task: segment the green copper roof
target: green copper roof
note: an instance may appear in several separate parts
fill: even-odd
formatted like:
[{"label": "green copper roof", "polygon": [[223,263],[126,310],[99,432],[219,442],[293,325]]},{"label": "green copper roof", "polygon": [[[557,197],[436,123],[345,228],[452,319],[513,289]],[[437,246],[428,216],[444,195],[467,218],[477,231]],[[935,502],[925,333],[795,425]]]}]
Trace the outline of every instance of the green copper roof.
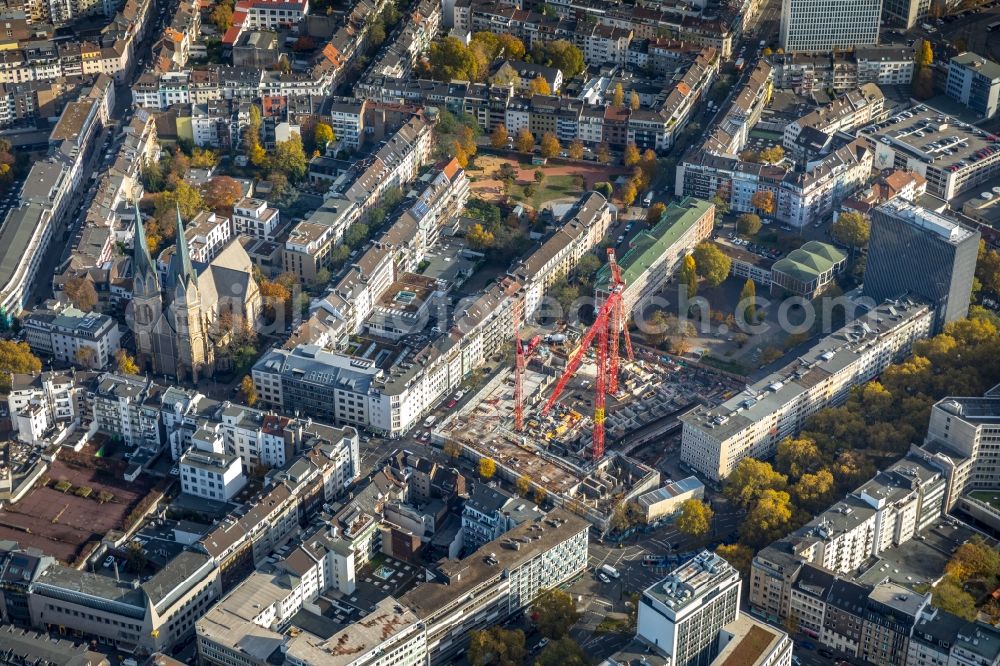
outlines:
[{"label": "green copper roof", "polygon": [[785,257],[776,262],[772,267],[772,272],[781,272],[803,282],[809,282],[829,271],[837,264],[845,260],[846,255],[834,246],[817,241],[809,241],[798,249],[794,250]]},{"label": "green copper roof", "polygon": [[[714,204],[708,201],[689,197],[667,206],[656,225],[637,234],[633,239],[629,250],[617,260],[622,272],[622,276],[627,285],[635,282],[642,273],[649,269],[664,253],[697,223]],[[607,264],[597,272],[597,287],[600,288],[607,284],[609,277]]]}]

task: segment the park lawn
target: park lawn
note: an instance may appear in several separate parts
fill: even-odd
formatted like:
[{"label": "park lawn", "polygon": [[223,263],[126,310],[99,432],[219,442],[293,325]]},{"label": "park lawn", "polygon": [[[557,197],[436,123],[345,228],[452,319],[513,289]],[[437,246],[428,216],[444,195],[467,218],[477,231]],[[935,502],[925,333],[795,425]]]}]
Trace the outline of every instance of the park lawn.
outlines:
[{"label": "park lawn", "polygon": [[577,186],[575,182],[577,177],[573,175],[552,175],[546,177],[540,186],[532,182],[536,189],[532,197],[528,198],[524,194],[524,185],[518,185],[514,187],[511,196],[516,200],[530,205],[537,210],[545,203],[551,200],[570,197],[575,198],[582,194],[582,189]]}]

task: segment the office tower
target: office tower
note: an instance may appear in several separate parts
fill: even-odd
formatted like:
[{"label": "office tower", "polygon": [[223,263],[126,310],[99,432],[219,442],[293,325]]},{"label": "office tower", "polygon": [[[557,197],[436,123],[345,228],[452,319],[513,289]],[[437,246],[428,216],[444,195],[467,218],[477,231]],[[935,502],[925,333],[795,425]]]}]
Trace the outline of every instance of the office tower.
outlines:
[{"label": "office tower", "polygon": [[780,43],[786,52],[829,52],[836,49],[849,50],[857,47],[877,44],[882,10],[882,0],[838,0],[834,2],[827,0],[783,0],[780,36]]},{"label": "office tower", "polygon": [[637,637],[651,646],[656,651],[670,659],[671,666],[709,666],[717,656],[720,648],[718,637],[721,630],[739,617],[740,579],[738,572],[722,558],[708,550],[702,552],[670,573],[665,579],[652,585],[644,591],[639,606],[637,625]]},{"label": "office tower", "polygon": [[884,0],[884,12],[887,19],[893,24],[909,30],[920,21],[927,17],[932,4],[931,0]]},{"label": "office tower", "polygon": [[952,58],[949,62],[946,94],[967,107],[979,116],[985,118],[993,118],[1000,107],[1000,65],[974,53],[964,52]]},{"label": "office tower", "polygon": [[896,198],[874,209],[871,215],[871,232],[863,293],[877,302],[897,298],[908,293],[930,301],[935,310],[934,332],[940,331],[945,323],[967,317],[980,237],[980,232],[961,225],[939,214]]}]

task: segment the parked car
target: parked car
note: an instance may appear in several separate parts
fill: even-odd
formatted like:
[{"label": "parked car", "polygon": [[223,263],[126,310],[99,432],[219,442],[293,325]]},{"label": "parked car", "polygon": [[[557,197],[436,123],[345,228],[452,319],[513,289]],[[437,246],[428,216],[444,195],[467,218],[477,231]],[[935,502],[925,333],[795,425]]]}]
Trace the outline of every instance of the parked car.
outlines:
[{"label": "parked car", "polygon": [[611,582],[610,581],[610,580],[608,576],[607,576],[603,573],[598,573],[597,577],[601,582],[606,584]]},{"label": "parked car", "polygon": [[103,567],[106,568],[110,568],[114,565],[115,561],[114,557],[109,555],[104,561],[103,563]]}]

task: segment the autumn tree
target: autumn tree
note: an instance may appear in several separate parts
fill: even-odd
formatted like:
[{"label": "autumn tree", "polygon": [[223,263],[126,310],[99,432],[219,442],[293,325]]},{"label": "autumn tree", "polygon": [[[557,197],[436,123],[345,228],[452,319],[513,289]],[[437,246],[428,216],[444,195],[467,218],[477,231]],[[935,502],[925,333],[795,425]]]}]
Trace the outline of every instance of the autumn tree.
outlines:
[{"label": "autumn tree", "polygon": [[611,153],[610,148],[607,143],[602,143],[598,145],[597,152],[597,161],[601,164],[609,164],[611,160]]},{"label": "autumn tree", "polygon": [[63,286],[63,292],[72,304],[81,311],[88,312],[93,311],[98,302],[98,296],[92,281],[86,277],[82,276],[79,276],[68,279]]},{"label": "autumn tree", "polygon": [[923,39],[916,53],[916,64],[920,67],[928,67],[933,64],[933,52],[931,42],[927,39]]},{"label": "autumn tree", "polygon": [[117,371],[122,374],[134,375],[139,374],[140,370],[135,360],[123,349],[119,349],[116,353],[116,363]]},{"label": "autumn tree", "polygon": [[630,109],[633,111],[639,110],[641,105],[641,101],[639,96],[634,89],[630,93]]},{"label": "autumn tree", "polygon": [[770,164],[775,164],[784,160],[785,152],[782,146],[774,146],[760,151],[758,157],[762,162]]},{"label": "autumn tree", "polygon": [[517,480],[515,485],[518,493],[520,496],[525,497],[531,492],[532,484],[530,477],[526,475],[522,475]]},{"label": "autumn tree", "polygon": [[623,152],[622,161],[624,165],[629,167],[637,165],[641,158],[641,154],[635,143],[628,143]]},{"label": "autumn tree", "polygon": [[621,107],[624,103],[624,90],[621,82],[617,82],[615,86],[613,91],[612,102],[612,106],[617,107]]},{"label": "autumn tree", "polygon": [[987,249],[985,241],[980,240],[979,249],[975,272],[975,277],[979,282],[982,288],[994,294],[1000,294],[1000,252],[994,249]]},{"label": "autumn tree", "polygon": [[204,200],[200,192],[185,181],[181,181],[173,191],[167,191],[158,196],[155,206],[155,216],[160,224],[160,228],[165,231],[169,230],[171,239],[176,229],[175,221],[178,209],[182,220],[187,221],[191,220],[206,208]]},{"label": "autumn tree", "polygon": [[263,166],[266,161],[266,153],[260,145],[260,134],[262,126],[262,118],[260,108],[255,104],[251,104],[248,114],[248,121],[246,126],[243,131],[242,139],[246,156],[253,166]]},{"label": "autumn tree", "polygon": [[679,271],[679,280],[681,284],[685,284],[687,288],[687,298],[692,298],[696,295],[698,287],[698,279],[696,261],[693,255],[686,255]]},{"label": "autumn tree", "polygon": [[848,211],[839,214],[836,221],[831,226],[831,234],[836,240],[853,249],[859,249],[867,245],[870,237],[870,224],[866,217],[857,211]]},{"label": "autumn tree", "polygon": [[190,166],[193,168],[201,168],[206,169],[214,167],[219,163],[219,156],[217,152],[196,146],[193,148],[190,160]]},{"label": "autumn tree", "polygon": [[768,190],[757,190],[751,197],[751,205],[766,215],[772,215],[775,209],[775,198],[774,193]]},{"label": "autumn tree", "polygon": [[551,89],[549,84],[545,78],[539,75],[530,81],[529,86],[529,90],[532,94],[545,95],[551,95]]},{"label": "autumn tree", "polygon": [[493,477],[496,471],[496,464],[494,460],[487,457],[482,457],[479,462],[479,475],[484,480],[488,480]]},{"label": "autumn tree", "polygon": [[720,250],[715,244],[705,241],[696,246],[693,254],[699,276],[703,278],[710,287],[715,287],[721,284],[728,276],[731,269],[731,259]]},{"label": "autumn tree", "polygon": [[737,230],[741,235],[748,236],[754,236],[762,229],[762,222],[760,217],[751,213],[743,213],[737,219]]},{"label": "autumn tree", "polygon": [[550,132],[546,132],[542,137],[540,144],[541,155],[546,158],[551,158],[555,157],[559,154],[561,147],[558,139],[554,133]]},{"label": "autumn tree", "polygon": [[661,202],[656,202],[651,205],[646,214],[646,223],[652,227],[658,223],[666,209],[666,205]]},{"label": "autumn tree", "polygon": [[575,598],[570,594],[560,589],[556,588],[542,593],[536,600],[531,609],[531,616],[542,635],[552,640],[559,639],[568,634],[569,629],[580,619],[580,614],[577,610]]},{"label": "autumn tree", "polygon": [[775,460],[775,466],[783,473],[795,479],[823,464],[823,456],[815,441],[808,437],[801,436],[799,437],[787,437],[778,442]]},{"label": "autumn tree", "polygon": [[234,6],[232,0],[222,0],[215,5],[211,15],[211,21],[222,35],[232,26],[233,12]]},{"label": "autumn tree", "polygon": [[506,127],[503,123],[499,123],[491,134],[491,139],[490,139],[492,148],[499,150],[506,148],[509,137],[508,131]]},{"label": "autumn tree", "polygon": [[757,501],[750,509],[740,529],[742,543],[753,546],[761,546],[769,543],[786,534],[792,519],[793,510],[789,493],[769,488],[763,491]]},{"label": "autumn tree", "polygon": [[723,558],[745,577],[749,573],[754,553],[752,549],[745,545],[738,543],[733,544],[720,544],[716,549],[716,554]]},{"label": "autumn tree", "polygon": [[571,159],[578,160],[582,159],[584,157],[585,149],[583,142],[579,139],[574,139],[570,144],[568,148],[568,154]]},{"label": "autumn tree", "polygon": [[487,629],[470,632],[467,654],[468,659],[472,666],[485,666],[489,665],[504,666],[520,666],[527,655],[524,632],[520,630],[507,630],[499,626],[494,626]]},{"label": "autumn tree", "polygon": [[442,449],[444,453],[452,459],[456,459],[460,457],[462,453],[462,445],[453,440],[447,440]]},{"label": "autumn tree", "polygon": [[715,512],[705,503],[700,500],[694,498],[683,501],[676,523],[678,530],[682,533],[694,537],[699,537],[708,533],[711,527],[711,522]]},{"label": "autumn tree", "polygon": [[244,401],[248,406],[253,407],[258,401],[258,396],[254,382],[251,376],[245,375],[242,379],[240,385],[240,394]]},{"label": "autumn tree", "polygon": [[519,152],[529,153],[533,151],[535,143],[534,137],[528,128],[524,127],[519,130],[515,139],[515,147]]},{"label": "autumn tree", "polygon": [[590,660],[587,654],[580,645],[569,636],[565,636],[560,639],[549,643],[542,651],[534,662],[534,666],[589,666]]},{"label": "autumn tree", "polygon": [[335,139],[334,131],[331,125],[323,122],[317,122],[313,131],[313,139],[317,148],[325,147],[327,144]]},{"label": "autumn tree", "polygon": [[832,472],[828,469],[821,469],[814,473],[804,473],[791,488],[791,493],[800,507],[808,511],[820,510],[830,504],[837,490]]},{"label": "autumn tree", "polygon": [[769,463],[750,458],[744,458],[738,464],[735,470],[727,477],[724,492],[726,497],[738,503],[745,509],[750,509],[767,490],[784,490],[787,486],[787,477],[775,471]]},{"label": "autumn tree", "polygon": [[495,237],[493,233],[484,228],[481,223],[475,223],[466,234],[466,240],[473,249],[480,250],[484,250],[492,247],[495,241]]},{"label": "autumn tree", "polygon": [[638,192],[634,180],[626,180],[620,187],[618,191],[618,196],[622,203],[627,208],[633,204],[637,196]]},{"label": "autumn tree", "polygon": [[229,176],[216,176],[206,184],[204,194],[204,202],[207,207],[213,210],[218,214],[227,217],[231,215],[236,202],[242,198],[243,192],[242,186],[233,178]]}]

